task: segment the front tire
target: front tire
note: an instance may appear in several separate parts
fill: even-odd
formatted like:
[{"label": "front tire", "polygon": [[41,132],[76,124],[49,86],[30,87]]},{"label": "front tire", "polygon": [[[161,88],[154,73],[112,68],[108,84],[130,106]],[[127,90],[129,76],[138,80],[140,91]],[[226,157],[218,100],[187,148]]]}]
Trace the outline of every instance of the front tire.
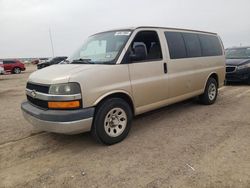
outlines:
[{"label": "front tire", "polygon": [[21,73],[21,69],[19,67],[15,67],[13,71],[14,74],[20,74]]},{"label": "front tire", "polygon": [[218,84],[216,80],[214,78],[210,77],[207,82],[204,93],[203,94],[199,96],[200,101],[202,104],[209,105],[214,104],[215,100],[216,102],[218,91]]},{"label": "front tire", "polygon": [[111,145],[122,141],[128,134],[131,126],[132,116],[132,112],[130,107],[128,103],[122,99],[118,98],[111,98],[106,100],[99,105],[96,110],[94,121],[92,126],[91,133],[95,140],[99,142],[107,145]]}]

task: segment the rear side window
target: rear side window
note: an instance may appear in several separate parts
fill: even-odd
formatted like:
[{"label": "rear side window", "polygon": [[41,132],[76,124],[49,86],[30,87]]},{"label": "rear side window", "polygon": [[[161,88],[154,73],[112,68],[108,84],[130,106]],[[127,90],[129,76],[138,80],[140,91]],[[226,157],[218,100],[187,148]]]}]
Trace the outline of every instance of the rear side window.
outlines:
[{"label": "rear side window", "polygon": [[15,64],[15,61],[3,61],[3,64]]},{"label": "rear side window", "polygon": [[187,52],[187,56],[191,58],[194,57],[201,57],[202,53],[201,51],[200,42],[197,34],[189,33],[182,33],[183,37],[186,47]]},{"label": "rear side window", "polygon": [[222,48],[219,40],[217,36],[212,35],[200,34],[191,33],[177,32],[165,32],[165,36],[168,44],[170,56],[171,59],[189,58],[200,57],[213,56],[217,56],[222,55]]},{"label": "rear side window", "polygon": [[222,50],[221,45],[219,41],[218,37],[210,35],[199,34],[200,41],[201,45],[202,52],[202,56],[217,56],[222,55]]},{"label": "rear side window", "polygon": [[187,56],[186,49],[185,45],[184,40],[181,33],[179,32],[165,32],[165,36],[168,44],[170,56],[171,59],[175,59],[186,58]]}]

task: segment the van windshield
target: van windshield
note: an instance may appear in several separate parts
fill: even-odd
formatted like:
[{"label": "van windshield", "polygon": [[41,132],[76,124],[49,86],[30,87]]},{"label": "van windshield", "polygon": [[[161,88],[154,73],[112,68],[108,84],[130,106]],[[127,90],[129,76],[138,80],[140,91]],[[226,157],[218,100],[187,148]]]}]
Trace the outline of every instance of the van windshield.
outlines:
[{"label": "van windshield", "polygon": [[115,64],[118,57],[118,56],[125,45],[131,33],[130,29],[125,31],[113,31],[101,33],[92,36],[88,38],[86,42],[83,45],[74,55],[69,58],[69,62],[73,64]]}]

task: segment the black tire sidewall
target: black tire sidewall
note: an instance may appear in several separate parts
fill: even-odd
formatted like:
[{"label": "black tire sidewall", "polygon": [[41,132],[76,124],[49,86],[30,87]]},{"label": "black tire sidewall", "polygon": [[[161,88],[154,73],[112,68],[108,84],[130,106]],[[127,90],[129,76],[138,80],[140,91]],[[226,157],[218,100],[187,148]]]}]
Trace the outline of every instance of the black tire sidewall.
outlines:
[{"label": "black tire sidewall", "polygon": [[[130,107],[127,102],[126,103],[123,99],[115,98],[105,100],[97,109],[95,115],[94,121],[91,132],[93,132],[95,138],[100,142],[107,145],[111,145],[119,142],[123,140],[128,134],[131,126],[132,116],[132,112]],[[116,137],[110,137],[106,132],[104,128],[104,123],[107,113],[112,109],[117,107],[122,108],[125,112],[127,116],[127,124],[125,129],[122,134]]]},{"label": "black tire sidewall", "polygon": [[[218,93],[218,84],[216,80],[214,78],[210,77],[207,82],[206,85],[204,93],[200,96],[199,95],[200,101],[201,103],[206,105],[210,105],[212,104],[216,101]],[[213,84],[211,83],[215,84],[216,88],[216,95],[213,100],[210,100],[208,93],[208,91],[210,84]]]}]

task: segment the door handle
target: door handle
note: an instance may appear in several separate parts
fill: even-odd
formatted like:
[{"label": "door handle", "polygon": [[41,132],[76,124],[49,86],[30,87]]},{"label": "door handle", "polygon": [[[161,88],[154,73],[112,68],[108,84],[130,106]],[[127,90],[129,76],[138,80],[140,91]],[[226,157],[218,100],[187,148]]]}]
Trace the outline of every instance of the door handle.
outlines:
[{"label": "door handle", "polygon": [[164,72],[166,75],[168,71],[167,68],[167,63],[163,63]]}]

